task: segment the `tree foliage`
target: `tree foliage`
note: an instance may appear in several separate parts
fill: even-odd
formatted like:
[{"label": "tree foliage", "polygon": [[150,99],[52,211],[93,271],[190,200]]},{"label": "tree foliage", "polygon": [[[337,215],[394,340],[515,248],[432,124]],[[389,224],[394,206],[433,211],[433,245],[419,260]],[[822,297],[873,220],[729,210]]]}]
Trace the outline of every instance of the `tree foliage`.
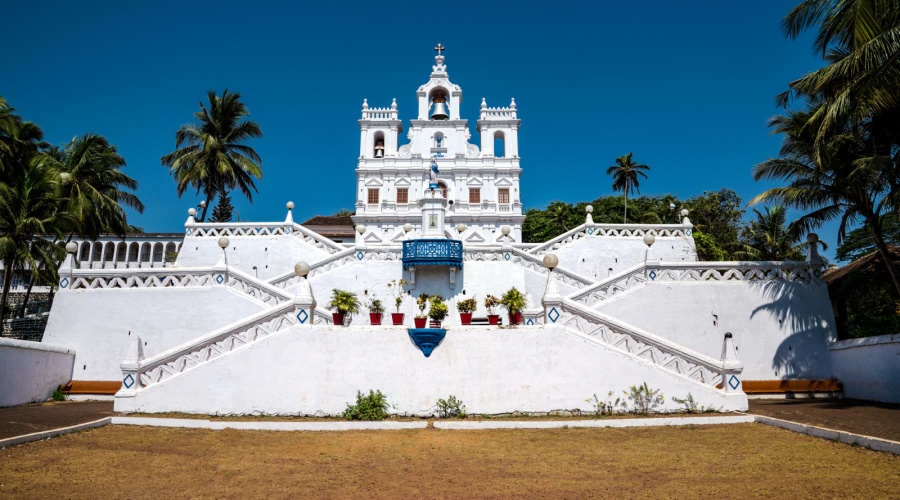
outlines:
[{"label": "tree foliage", "polygon": [[[853,261],[863,257],[872,252],[877,250],[875,241],[869,228],[865,226],[854,229],[848,233],[836,250],[835,259],[842,261]],[[886,214],[881,218],[885,244],[893,245],[900,245],[900,225],[895,217],[891,214]]]},{"label": "tree foliage", "polygon": [[218,222],[220,223],[231,222],[234,209],[231,203],[231,198],[225,193],[220,193],[218,199],[217,203],[212,212],[210,219],[211,222]]},{"label": "tree foliage", "polygon": [[632,160],[633,153],[630,152],[626,155],[616,158],[616,165],[612,166],[607,169],[607,175],[613,176],[614,181],[612,185],[613,190],[623,192],[624,198],[624,208],[623,223],[627,223],[627,216],[628,196],[636,191],[640,194],[639,185],[640,177],[647,178],[645,171],[651,170],[647,165],[638,164]]}]

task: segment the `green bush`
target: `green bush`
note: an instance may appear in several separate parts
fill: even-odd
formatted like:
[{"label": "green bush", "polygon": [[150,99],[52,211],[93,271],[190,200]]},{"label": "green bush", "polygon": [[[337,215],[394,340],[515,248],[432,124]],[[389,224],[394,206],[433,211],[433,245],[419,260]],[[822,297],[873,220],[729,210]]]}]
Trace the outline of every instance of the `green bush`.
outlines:
[{"label": "green bush", "polygon": [[52,399],[55,401],[65,401],[67,396],[66,395],[63,391],[63,387],[62,386],[58,386],[52,393]]},{"label": "green bush", "polygon": [[349,420],[372,421],[382,421],[388,414],[388,410],[390,406],[387,401],[386,396],[379,391],[374,391],[370,390],[369,394],[365,395],[360,391],[358,391],[355,405],[349,404],[342,414],[342,418]]},{"label": "green bush", "polygon": [[514,314],[523,310],[526,305],[526,296],[513,287],[504,294],[500,301],[503,306],[507,309],[510,314]]},{"label": "green bush", "polygon": [[454,395],[450,395],[447,400],[439,399],[437,403],[438,415],[441,418],[456,417],[461,419],[466,418],[467,415],[465,406],[461,400],[457,399]]}]

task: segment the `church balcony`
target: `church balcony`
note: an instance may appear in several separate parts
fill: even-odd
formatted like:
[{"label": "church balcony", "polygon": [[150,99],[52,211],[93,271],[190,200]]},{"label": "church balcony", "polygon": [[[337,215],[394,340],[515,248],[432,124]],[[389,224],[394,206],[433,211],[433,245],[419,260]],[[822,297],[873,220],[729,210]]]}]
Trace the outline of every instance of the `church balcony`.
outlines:
[{"label": "church balcony", "polygon": [[463,258],[461,241],[441,239],[417,239],[403,242],[403,249],[402,260],[404,269],[414,266],[439,266],[443,265],[450,266],[462,267]]},{"label": "church balcony", "polygon": [[511,205],[509,204],[499,204],[498,207],[498,211],[501,212],[511,212]]}]

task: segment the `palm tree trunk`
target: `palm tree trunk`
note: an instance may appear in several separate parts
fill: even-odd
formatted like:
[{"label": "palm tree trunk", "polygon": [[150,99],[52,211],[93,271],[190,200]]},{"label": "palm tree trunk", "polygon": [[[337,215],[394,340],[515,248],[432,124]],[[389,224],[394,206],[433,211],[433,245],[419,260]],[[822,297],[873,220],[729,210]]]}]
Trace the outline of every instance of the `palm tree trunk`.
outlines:
[{"label": "palm tree trunk", "polygon": [[35,280],[36,279],[32,276],[21,306],[19,317],[24,318],[26,311],[27,305],[29,301],[32,290]]},{"label": "palm tree trunk", "polygon": [[7,302],[9,297],[9,293],[11,284],[13,263],[10,259],[4,262],[5,266],[2,293],[0,296],[0,325],[6,318]]},{"label": "palm tree trunk", "polygon": [[883,259],[896,290],[900,297],[900,274],[896,268],[888,248],[884,241],[882,228],[877,218],[873,216],[868,218],[870,231],[878,249]]},{"label": "palm tree trunk", "polygon": [[626,189],[624,194],[625,200],[625,208],[623,220],[623,224],[627,224],[627,202],[628,198],[627,183],[627,179],[626,181]]}]

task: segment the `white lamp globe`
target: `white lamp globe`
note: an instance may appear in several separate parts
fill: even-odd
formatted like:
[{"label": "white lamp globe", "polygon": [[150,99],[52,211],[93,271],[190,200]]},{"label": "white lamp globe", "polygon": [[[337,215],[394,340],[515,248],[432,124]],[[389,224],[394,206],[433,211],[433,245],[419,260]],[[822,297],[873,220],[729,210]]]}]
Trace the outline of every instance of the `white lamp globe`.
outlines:
[{"label": "white lamp globe", "polygon": [[413,227],[411,223],[405,223],[403,227],[404,231],[408,233],[412,231]]},{"label": "white lamp globe", "polygon": [[681,212],[681,216],[683,217],[687,217],[688,213],[689,215],[689,210],[687,209],[682,209]]},{"label": "white lamp globe", "polygon": [[546,268],[551,270],[558,266],[559,260],[557,256],[552,253],[547,253],[543,258],[543,263]]},{"label": "white lamp globe", "polygon": [[68,253],[75,253],[77,250],[77,244],[74,242],[70,242],[66,244],[65,248]]},{"label": "white lamp globe", "polygon": [[815,233],[810,233],[807,237],[807,242],[813,244],[818,242],[819,238],[817,234]]},{"label": "white lamp globe", "polygon": [[501,233],[505,236],[509,236],[511,229],[509,226],[503,226],[501,229]]},{"label": "white lamp globe", "polygon": [[648,246],[654,245],[655,239],[654,235],[650,233],[646,233],[643,237],[643,242]]},{"label": "white lamp globe", "polygon": [[201,208],[205,208],[207,205],[206,201],[201,201],[199,205]]},{"label": "white lamp globe", "polygon": [[197,213],[197,211],[193,208],[189,208],[188,212],[190,216],[195,216]]},{"label": "white lamp globe", "polygon": [[588,213],[592,213],[593,211],[593,206],[591,205],[587,205],[585,208],[586,212]]},{"label": "white lamp globe", "polygon": [[674,210],[676,207],[674,203],[670,203],[669,207],[671,209],[669,210]]},{"label": "white lamp globe", "polygon": [[365,226],[360,224],[356,227],[356,231],[361,235],[365,234],[366,230],[366,228]]},{"label": "white lamp globe", "polygon": [[294,267],[294,271],[298,276],[303,277],[307,275],[310,271],[310,267],[308,263],[304,261],[298,261]]},{"label": "white lamp globe", "polygon": [[465,232],[467,228],[465,224],[461,223],[460,223],[458,224],[457,224],[456,228],[459,233],[461,233]]},{"label": "white lamp globe", "polygon": [[294,207],[294,202],[290,201],[286,203],[286,205],[289,210],[292,210]]},{"label": "white lamp globe", "polygon": [[219,237],[218,244],[223,250],[229,246],[230,242],[228,238],[224,236],[220,238]]}]

